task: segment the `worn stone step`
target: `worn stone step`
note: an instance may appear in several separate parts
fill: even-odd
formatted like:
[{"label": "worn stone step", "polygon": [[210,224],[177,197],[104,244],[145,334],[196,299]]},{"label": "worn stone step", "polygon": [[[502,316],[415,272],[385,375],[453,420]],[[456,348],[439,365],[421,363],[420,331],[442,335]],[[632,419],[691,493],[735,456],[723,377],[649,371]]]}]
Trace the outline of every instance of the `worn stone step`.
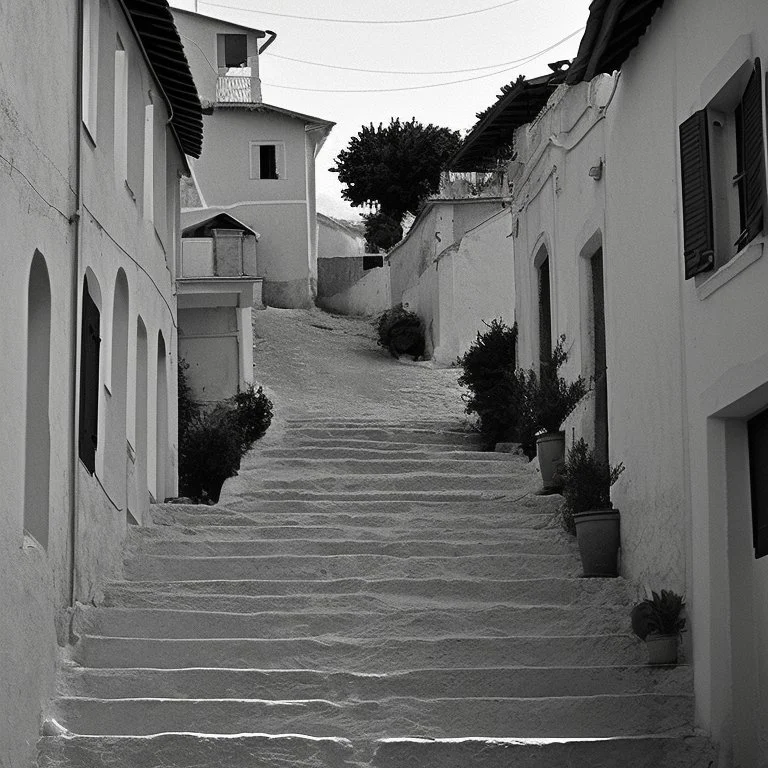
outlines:
[{"label": "worn stone step", "polygon": [[[360,476],[362,480],[375,475],[398,477],[414,474],[419,477],[430,476],[496,476],[510,478],[527,478],[531,471],[527,465],[511,459],[505,461],[481,459],[468,460],[453,458],[426,459],[404,458],[333,458],[326,456],[320,458],[300,458],[292,457],[264,460],[250,464],[241,470],[242,475],[268,473],[270,477],[280,479],[284,477],[310,477],[314,480],[348,475],[350,479]],[[496,454],[482,454],[490,457]]]},{"label": "worn stone step", "polygon": [[[146,535],[143,529],[134,531],[128,554],[155,554],[193,556],[317,555],[364,554],[400,557],[429,557],[434,556],[453,557],[462,555],[531,553],[540,554],[561,554],[576,544],[552,531],[520,531],[506,540],[484,540],[467,534],[441,539],[408,539],[400,538],[396,541],[376,540],[357,538],[313,538],[313,531],[303,531],[306,538],[249,538],[229,539],[221,540],[187,534],[185,538],[166,538]],[[402,530],[401,535],[406,536],[408,531]],[[337,536],[345,535],[340,531]]]},{"label": "worn stone step", "polygon": [[254,768],[262,766],[270,768],[354,768],[352,743],[344,739],[316,738],[299,735],[223,735],[180,733],[167,733],[139,738],[116,736],[59,736],[42,738],[38,745],[38,768],[158,768]]},{"label": "worn stone step", "polygon": [[[474,440],[452,439],[448,441],[442,441],[439,434],[431,442],[413,441],[404,435],[396,436],[389,440],[384,441],[362,436],[354,436],[350,434],[336,437],[315,437],[304,436],[280,441],[280,450],[288,450],[314,448],[334,450],[335,449],[371,450],[384,451],[398,455],[404,452],[413,451],[425,451],[434,456],[453,451],[474,451],[480,454],[488,454],[482,448],[481,444]],[[261,450],[266,450],[266,446],[257,445],[250,454],[246,455],[243,460],[245,466],[251,461],[251,456],[257,457]]]},{"label": "worn stone step", "polygon": [[154,582],[150,581],[114,582],[105,585],[103,595],[105,605],[130,607],[138,600],[148,607],[162,607],[177,599],[189,600],[191,605],[206,606],[202,599],[250,611],[252,606],[263,606],[267,609],[293,606],[322,605],[324,600],[337,599],[350,602],[340,604],[351,605],[362,599],[408,605],[416,602],[455,605],[470,604],[519,605],[627,605],[634,594],[623,579],[594,579],[550,577],[531,579],[398,579],[394,578],[368,579],[361,578],[313,580],[207,580]]},{"label": "worn stone step", "polygon": [[707,738],[700,735],[667,736],[662,734],[625,738],[570,740],[549,742],[538,739],[496,739],[480,738],[458,739],[385,739],[378,744],[372,764],[373,768],[403,768],[407,765],[422,768],[529,768],[616,768],[627,766],[634,768],[711,768],[715,763],[715,753]]},{"label": "worn stone step", "polygon": [[372,427],[379,428],[411,428],[456,431],[471,435],[477,433],[473,426],[465,422],[446,419],[416,419],[405,422],[391,419],[385,419],[373,417],[355,417],[316,416],[312,417],[289,417],[284,421],[287,428],[312,426],[317,427],[357,428],[361,427],[366,428]]},{"label": "worn stone step", "polygon": [[331,610],[328,605],[320,604],[307,610],[280,610],[251,613],[175,609],[85,608],[79,611],[75,629],[79,633],[125,637],[170,638],[255,638],[312,637],[316,638],[359,637],[377,638],[382,636],[404,638],[454,636],[475,636],[480,626],[487,637],[515,635],[566,635],[589,631],[609,634],[624,631],[629,624],[625,607],[503,607],[473,608],[468,606],[435,608],[429,605],[407,608],[379,606],[377,610]]},{"label": "worn stone step", "polygon": [[130,558],[125,564],[124,571],[127,579],[154,580],[159,581],[229,579],[326,579],[362,576],[369,578],[390,578],[471,577],[499,578],[516,576],[521,578],[553,575],[576,576],[582,572],[577,553],[557,554],[472,555],[448,557],[397,557],[378,555],[331,555],[325,556],[285,555],[246,557],[199,557],[148,555],[140,554]]},{"label": "worn stone step", "polygon": [[395,736],[448,737],[460,738],[480,735],[510,737],[600,737],[641,735],[660,730],[669,735],[692,733],[693,697],[688,695],[655,694],[604,694],[593,696],[563,696],[540,698],[434,698],[390,697],[367,701],[312,699],[289,700],[233,699],[179,699],[167,698],[105,699],[61,697],[54,704],[58,721],[71,732],[98,735],[140,735],[169,732],[237,733],[298,733],[317,737],[330,736],[361,741]]},{"label": "worn stone step", "polygon": [[437,430],[427,427],[414,427],[399,425],[385,426],[357,426],[346,428],[341,426],[301,425],[293,425],[286,428],[286,444],[305,443],[312,440],[362,440],[380,443],[393,442],[414,445],[428,445],[432,444],[468,446],[481,444],[480,434],[457,430],[443,429]]},{"label": "worn stone step", "polygon": [[62,695],[108,699],[142,697],[189,698],[254,698],[280,700],[322,698],[334,701],[403,697],[444,698],[453,696],[472,697],[507,697],[536,698],[563,695],[585,696],[602,694],[657,693],[675,694],[691,685],[693,676],[689,667],[658,668],[646,665],[587,667],[527,667],[428,669],[380,674],[294,670],[223,669],[205,668],[160,670],[152,669],[88,669],[71,665],[66,668],[61,690]]},{"label": "worn stone step", "polygon": [[460,450],[450,445],[442,450],[425,450],[424,447],[405,449],[396,451],[383,447],[351,447],[347,444],[335,448],[327,446],[260,447],[253,452],[253,462],[272,459],[276,461],[293,460],[317,460],[338,461],[343,460],[366,461],[394,461],[398,459],[417,461],[437,460],[447,462],[457,462],[468,463],[473,462],[504,465],[517,458],[510,454],[473,450]]},{"label": "worn stone step", "polygon": [[404,639],[382,637],[377,639],[343,638],[320,640],[306,638],[266,639],[149,639],[83,635],[73,649],[73,661],[85,667],[135,667],[174,668],[198,666],[274,669],[296,669],[315,668],[320,670],[377,673],[432,667],[447,668],[475,666],[480,658],[487,667],[516,666],[586,666],[647,663],[647,652],[643,643],[630,634],[544,637],[521,636],[501,637],[483,637],[479,633],[477,637]]},{"label": "worn stone step", "polygon": [[[267,492],[295,490],[299,493],[327,492],[332,493],[363,493],[367,496],[376,495],[381,492],[386,495],[408,491],[433,494],[443,498],[453,492],[474,492],[482,494],[498,490],[512,494],[512,498],[526,491],[521,485],[522,473],[506,472],[490,474],[470,474],[454,472],[436,472],[418,471],[388,474],[322,474],[310,472],[282,477],[279,473],[265,472],[261,466],[255,469],[241,469],[240,475],[249,481],[249,493],[257,499]],[[524,473],[526,482],[528,473]]]}]

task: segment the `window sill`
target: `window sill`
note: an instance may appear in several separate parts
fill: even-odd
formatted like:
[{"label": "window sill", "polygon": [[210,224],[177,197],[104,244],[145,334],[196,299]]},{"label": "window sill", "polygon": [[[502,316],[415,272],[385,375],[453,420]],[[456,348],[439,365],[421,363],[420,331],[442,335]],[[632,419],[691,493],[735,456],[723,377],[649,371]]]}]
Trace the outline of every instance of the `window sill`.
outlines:
[{"label": "window sill", "polygon": [[97,145],[94,134],[89,127],[87,123],[83,120],[81,124],[89,144],[90,144],[92,149],[95,149]]},{"label": "window sill", "polygon": [[699,299],[703,301],[763,256],[764,240],[754,240],[743,249],[707,279],[695,287]]}]

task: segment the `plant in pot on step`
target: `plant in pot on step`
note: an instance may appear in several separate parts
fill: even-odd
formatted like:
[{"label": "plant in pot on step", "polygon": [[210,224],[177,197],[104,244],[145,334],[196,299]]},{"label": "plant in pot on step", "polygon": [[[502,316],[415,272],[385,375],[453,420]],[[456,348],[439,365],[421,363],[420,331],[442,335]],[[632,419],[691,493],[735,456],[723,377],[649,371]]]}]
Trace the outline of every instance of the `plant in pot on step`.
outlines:
[{"label": "plant in pot on step", "polygon": [[562,512],[563,527],[577,537],[584,576],[618,576],[618,552],[620,544],[620,516],[618,510],[613,509],[609,490],[625,469],[622,463],[612,466],[598,458],[586,442],[581,438],[570,448],[562,470],[564,502]]},{"label": "plant in pot on step", "polygon": [[531,445],[534,439],[542,477],[543,491],[547,493],[557,492],[562,486],[560,471],[564,462],[565,446],[565,436],[561,429],[563,423],[588,391],[587,383],[581,375],[569,383],[560,374],[560,369],[567,360],[567,354],[564,349],[565,336],[561,335],[550,356],[542,361],[540,373],[532,370],[518,372],[524,397],[524,405],[522,409],[520,431],[524,448]]},{"label": "plant in pot on step", "polygon": [[679,637],[685,627],[686,619],[680,615],[685,605],[683,597],[670,590],[661,590],[660,594],[652,592],[651,597],[636,604],[631,611],[631,622],[633,631],[640,639],[645,641],[649,657],[649,663],[653,665],[677,664]]}]

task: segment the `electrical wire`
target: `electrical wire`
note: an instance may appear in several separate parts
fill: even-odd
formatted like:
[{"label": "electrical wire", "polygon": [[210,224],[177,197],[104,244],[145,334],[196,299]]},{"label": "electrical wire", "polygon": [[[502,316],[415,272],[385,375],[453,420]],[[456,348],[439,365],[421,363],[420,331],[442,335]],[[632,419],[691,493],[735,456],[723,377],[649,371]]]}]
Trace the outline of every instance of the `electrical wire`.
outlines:
[{"label": "electrical wire", "polygon": [[413,71],[368,69],[328,64],[295,58],[270,52],[269,57],[320,67],[338,70],[375,74],[408,75],[442,75],[457,74],[499,68],[527,62],[533,57],[546,53],[584,31],[584,26],[564,38],[537,52],[522,58],[500,63],[463,69],[447,70]]},{"label": "electrical wire", "polygon": [[476,15],[520,2],[520,0],[510,0],[485,8],[448,15],[416,19],[388,20],[371,20],[313,17],[309,17],[301,15],[266,11],[252,8],[215,2],[209,2],[205,0],[200,0],[201,4],[217,7],[256,13],[262,15],[296,19],[307,21],[351,24],[376,25],[397,25],[432,22]]},{"label": "electrical wire", "polygon": [[[465,83],[500,75],[519,68],[519,65],[472,77],[444,82],[423,85],[376,89],[328,89],[281,85],[266,82],[262,80],[262,84],[274,88],[306,92],[339,93],[385,93],[420,90],[447,86]],[[532,55],[519,63],[521,65],[531,62],[547,50]],[[570,35],[566,40],[582,32],[583,28]]]}]

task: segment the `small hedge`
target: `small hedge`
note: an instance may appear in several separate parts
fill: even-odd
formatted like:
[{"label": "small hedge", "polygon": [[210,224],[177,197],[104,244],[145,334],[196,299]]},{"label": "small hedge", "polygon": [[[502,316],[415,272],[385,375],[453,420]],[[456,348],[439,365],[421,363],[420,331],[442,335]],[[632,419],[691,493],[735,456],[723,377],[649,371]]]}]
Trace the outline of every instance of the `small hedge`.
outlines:
[{"label": "small hedge", "polygon": [[382,313],[377,319],[375,325],[378,336],[378,345],[387,348],[392,356],[397,358],[402,354],[409,354],[416,358],[424,356],[425,346],[424,328],[418,315],[403,308],[402,303]]},{"label": "small hedge", "polygon": [[242,457],[267,430],[271,422],[273,405],[260,386],[257,390],[251,385],[244,391],[216,406],[210,411],[206,412],[192,400],[185,372],[188,366],[181,360],[179,367],[179,495],[203,502],[218,502],[224,480],[236,474]]},{"label": "small hedge", "polygon": [[462,357],[458,358],[457,364],[464,370],[457,382],[470,390],[465,396],[466,412],[477,414],[482,435],[490,445],[506,438],[514,439],[521,414],[522,391],[515,367],[516,361],[517,325],[509,327],[499,317],[486,324],[487,330],[482,333],[478,332],[476,340]]}]

